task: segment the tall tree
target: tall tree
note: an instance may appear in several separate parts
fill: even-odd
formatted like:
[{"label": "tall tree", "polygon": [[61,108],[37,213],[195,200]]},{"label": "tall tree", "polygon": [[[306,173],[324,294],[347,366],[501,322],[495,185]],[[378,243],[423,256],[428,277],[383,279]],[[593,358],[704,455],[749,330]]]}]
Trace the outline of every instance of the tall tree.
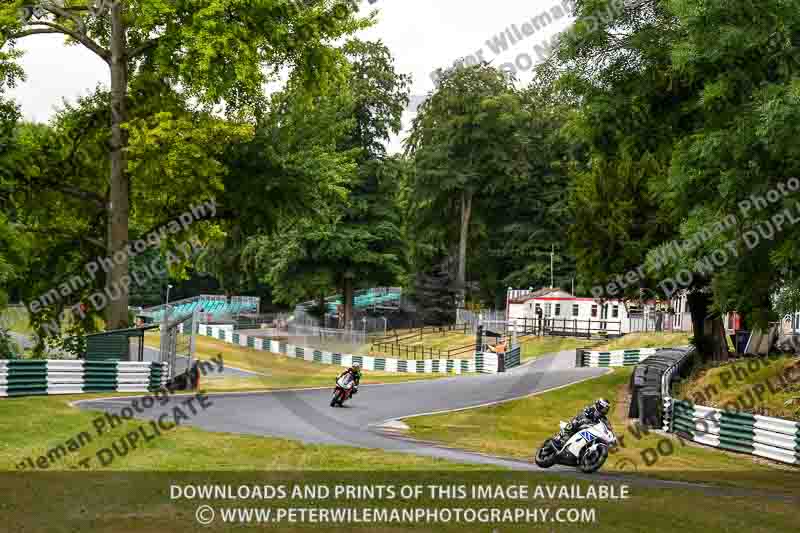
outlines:
[{"label": "tall tree", "polygon": [[403,272],[404,246],[400,231],[401,218],[396,205],[397,188],[404,168],[399,161],[387,157],[386,147],[391,135],[400,132],[402,114],[409,101],[410,77],[396,72],[392,55],[384,43],[351,40],[343,47],[350,64],[349,89],[353,99],[352,107],[353,127],[342,140],[340,148],[356,152],[357,173],[350,187],[349,203],[337,228],[337,233],[353,235],[354,242],[361,242],[360,249],[343,250],[336,263],[343,267],[340,284],[343,294],[343,317],[345,324],[351,324],[353,317],[354,289],[356,285],[388,285],[394,283]]},{"label": "tall tree", "polygon": [[[728,353],[720,314],[739,310],[754,325],[765,326],[774,316],[773,297],[787,286],[796,245],[796,228],[790,224],[776,231],[766,226],[776,211],[793,206],[798,195],[788,194],[770,209],[739,210],[753,195],[766,194],[796,175],[796,147],[789,140],[797,134],[797,46],[800,29],[796,12],[779,0],[734,3],[712,0],[698,2],[657,0],[623,8],[609,17],[597,17],[604,2],[577,0],[577,25],[562,41],[551,65],[559,74],[558,86],[574,95],[580,107],[569,127],[590,148],[589,157],[576,163],[576,177],[574,242],[580,269],[604,295],[619,296],[646,288],[668,296],[675,288],[689,289],[696,343],[709,358],[724,359]],[[772,234],[751,247],[745,237],[759,228]],[[618,276],[635,271],[646,254],[645,268],[623,284]],[[723,225],[732,215],[735,223]]]},{"label": "tall tree", "polygon": [[[407,142],[407,153],[414,158],[413,189],[417,197],[418,212],[441,219],[442,214],[456,217],[458,232],[457,273],[456,277],[462,305],[466,297],[466,272],[470,228],[474,217],[487,207],[483,200],[502,186],[520,180],[527,172],[527,136],[524,129],[528,117],[520,95],[509,78],[502,72],[485,64],[472,67],[459,67],[443,72],[436,90],[420,106]],[[418,219],[421,224],[427,218],[423,216]]]},{"label": "tall tree", "polygon": [[[365,22],[354,18],[358,6],[353,2],[321,0],[303,3],[274,0],[255,3],[242,3],[236,0],[157,2],[94,0],[14,0],[0,5],[0,51],[3,59],[13,59],[12,55],[2,50],[6,46],[13,48],[20,39],[41,34],[63,34],[68,42],[82,44],[109,67],[111,128],[107,247],[109,256],[126,249],[129,241],[130,186],[126,163],[128,109],[126,104],[131,74],[145,65],[203,104],[213,105],[224,101],[230,111],[246,111],[261,93],[262,84],[281,67],[293,65],[310,85],[326,85],[336,69],[337,52],[325,43],[363,26]],[[106,322],[108,328],[122,327],[128,323],[128,292],[124,291],[108,307]],[[117,285],[128,275],[128,260],[114,263],[107,283]]]},{"label": "tall tree", "polygon": [[[93,315],[102,313],[122,290],[134,290],[161,274],[157,270],[134,267],[125,283],[108,285],[107,265],[90,274],[85,266],[101,257],[107,262],[107,200],[109,196],[107,147],[111,135],[106,125],[109,118],[109,91],[97,91],[58,111],[50,125],[17,125],[9,172],[16,179],[8,199],[20,232],[31,237],[33,247],[28,267],[18,291],[20,297],[28,303],[33,321],[49,330],[39,332],[39,338],[58,337],[63,333],[53,319],[67,308],[87,315],[86,326],[94,327]],[[159,80],[141,72],[133,82],[127,106],[130,111],[128,127],[130,138],[127,155],[128,175],[132,178],[130,191],[135,207],[130,216],[130,236],[134,244],[187,212],[187,206],[196,205],[221,195],[224,169],[221,156],[223,149],[253,135],[249,125],[224,120],[207,112],[193,110],[186,98]],[[170,231],[156,243],[144,243],[155,253],[167,254],[191,236],[203,236],[214,230],[212,223],[194,218],[192,225],[177,232]],[[187,261],[169,263],[172,273],[178,275],[186,268]],[[143,249],[135,249],[130,256],[141,260]]]},{"label": "tall tree", "polygon": [[6,101],[0,100],[0,209],[0,263],[0,312],[6,304],[8,297],[6,288],[19,270],[19,264],[24,258],[23,241],[12,225],[6,213],[11,212],[10,197],[14,189],[15,183],[13,174],[9,170],[20,161],[13,160],[16,124],[19,114],[17,107]]},{"label": "tall tree", "polygon": [[456,303],[459,291],[453,282],[452,272],[453,268],[453,258],[449,254],[438,258],[429,269],[416,271],[414,291],[414,300],[419,307],[419,314],[425,323],[431,325],[441,325],[453,323],[456,318],[452,311]]},{"label": "tall tree", "polygon": [[[408,101],[409,77],[396,73],[391,55],[383,43],[353,40],[346,43],[342,49],[349,62],[349,74],[339,90],[317,101],[311,111],[293,105],[294,114],[281,122],[284,129],[288,126],[304,131],[308,113],[317,118],[306,135],[307,139],[327,140],[326,150],[334,149],[331,157],[350,160],[352,165],[340,167],[339,174],[347,180],[341,184],[347,197],[324,205],[313,204],[305,212],[285,218],[278,233],[257,238],[251,245],[261,250],[268,250],[281,243],[284,252],[278,256],[272,253],[264,274],[284,302],[297,301],[302,295],[321,298],[327,285],[341,290],[343,297],[343,320],[348,326],[352,323],[354,292],[357,286],[393,284],[403,272],[405,252],[400,226],[401,220],[396,204],[397,188],[405,168],[402,162],[387,156],[385,146],[392,134],[399,132],[401,115]],[[290,102],[303,97],[299,94],[286,93]]]},{"label": "tall tree", "polygon": [[522,95],[529,122],[523,126],[531,149],[527,152],[528,172],[520,179],[501,184],[493,194],[487,195],[484,221],[479,226],[480,237],[474,261],[468,262],[472,273],[479,276],[482,298],[496,307],[504,307],[507,287],[542,287],[552,285],[570,290],[575,273],[574,255],[568,244],[568,236],[574,217],[568,208],[571,189],[570,162],[578,150],[576,141],[564,133],[563,127],[575,106],[552,91],[551,87],[534,84],[524,90]]}]

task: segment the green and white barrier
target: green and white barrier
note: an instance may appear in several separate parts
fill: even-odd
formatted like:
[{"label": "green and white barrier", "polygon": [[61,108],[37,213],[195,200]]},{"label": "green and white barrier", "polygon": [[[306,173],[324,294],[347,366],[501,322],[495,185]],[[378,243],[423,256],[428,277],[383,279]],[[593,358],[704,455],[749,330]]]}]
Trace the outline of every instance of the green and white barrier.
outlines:
[{"label": "green and white barrier", "polygon": [[37,395],[74,394],[100,392],[143,392],[155,390],[166,384],[169,378],[168,363],[71,360],[0,360],[0,397],[11,397]]},{"label": "green and white barrier", "polygon": [[685,436],[694,442],[730,451],[748,454],[766,458],[784,463],[800,465],[800,424],[796,422],[746,413],[730,412],[708,407],[694,405],[690,402],[665,398],[664,403],[664,430]]},{"label": "green and white barrier", "polygon": [[[478,359],[441,359],[409,360],[345,354],[293,345],[274,340],[240,334],[235,331],[229,326],[215,326],[199,324],[198,329],[198,334],[207,336],[232,344],[300,359],[310,362],[344,367],[348,367],[358,361],[364,370],[405,373],[429,373],[456,374],[482,372],[476,369]],[[493,369],[497,372],[497,361],[495,356]],[[487,368],[493,368],[491,364]]]},{"label": "green and white barrier", "polygon": [[499,355],[493,352],[480,352],[476,353],[475,358],[476,371],[479,373],[495,373],[504,372],[521,364],[521,346],[517,347],[503,353],[501,360]]},{"label": "green and white barrier", "polygon": [[656,353],[661,348],[642,348],[638,349],[633,349],[613,351],[590,351],[580,348],[579,357],[580,366],[587,367],[613,367],[634,366],[645,360]]},{"label": "green and white barrier", "polygon": [[521,346],[517,346],[517,347],[510,350],[504,354],[505,362],[505,369],[507,370],[521,365]]}]

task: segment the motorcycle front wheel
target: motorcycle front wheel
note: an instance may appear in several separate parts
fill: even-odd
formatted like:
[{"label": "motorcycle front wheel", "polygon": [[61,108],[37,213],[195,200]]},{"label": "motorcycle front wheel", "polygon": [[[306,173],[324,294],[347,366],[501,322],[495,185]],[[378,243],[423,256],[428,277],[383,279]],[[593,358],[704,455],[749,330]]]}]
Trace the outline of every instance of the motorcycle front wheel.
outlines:
[{"label": "motorcycle front wheel", "polygon": [[549,468],[556,463],[557,454],[552,445],[550,440],[548,440],[540,447],[535,456],[535,464],[541,468]]},{"label": "motorcycle front wheel", "polygon": [[332,399],[330,405],[332,407],[336,407],[337,405],[341,406],[342,404],[342,398],[343,392],[339,389],[338,389],[334,391]]},{"label": "motorcycle front wheel", "polygon": [[585,473],[594,473],[602,467],[608,456],[608,447],[603,444],[598,444],[595,450],[589,451],[581,456],[579,463],[580,470]]}]

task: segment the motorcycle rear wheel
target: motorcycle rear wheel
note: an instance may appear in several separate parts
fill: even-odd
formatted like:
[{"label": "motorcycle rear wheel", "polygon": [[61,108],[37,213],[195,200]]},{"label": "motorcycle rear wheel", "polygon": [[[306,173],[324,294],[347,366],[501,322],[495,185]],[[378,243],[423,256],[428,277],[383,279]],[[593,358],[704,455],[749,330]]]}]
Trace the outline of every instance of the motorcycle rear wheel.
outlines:
[{"label": "motorcycle rear wheel", "polygon": [[557,454],[552,445],[551,440],[547,440],[537,451],[535,457],[535,464],[541,468],[549,468],[556,464]]}]

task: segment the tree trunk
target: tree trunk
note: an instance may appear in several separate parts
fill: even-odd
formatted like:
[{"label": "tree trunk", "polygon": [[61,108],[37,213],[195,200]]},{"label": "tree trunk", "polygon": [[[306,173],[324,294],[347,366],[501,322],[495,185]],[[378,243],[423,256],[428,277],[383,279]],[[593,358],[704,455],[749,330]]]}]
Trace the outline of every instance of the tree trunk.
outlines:
[{"label": "tree trunk", "polygon": [[326,303],[326,297],[324,293],[320,293],[318,297],[318,305],[320,312],[319,320],[320,322],[319,326],[325,328],[327,324],[326,323],[327,310]]},{"label": "tree trunk", "polygon": [[[697,343],[703,342],[701,340],[704,336],[705,324],[708,308],[709,299],[707,294],[704,294],[697,291],[693,291],[688,294],[687,299],[689,306],[691,318],[693,326],[693,335]],[[702,349],[701,345],[697,344],[698,349]]]},{"label": "tree trunk", "polygon": [[726,337],[726,330],[721,316],[717,315],[711,319],[711,335],[712,357],[713,361],[727,361],[729,358],[729,354],[728,343]]},{"label": "tree trunk", "polygon": [[109,300],[106,312],[106,328],[110,330],[128,327],[128,313],[129,291],[128,285],[129,259],[127,254],[129,223],[129,183],[125,166],[125,149],[127,145],[127,135],[122,126],[127,120],[126,98],[128,78],[126,48],[126,30],[123,18],[124,2],[114,2],[111,11],[111,40],[110,44],[111,56],[110,66],[111,74],[111,163],[108,247],[113,264],[110,274],[107,278],[107,287],[109,291]]},{"label": "tree trunk", "polygon": [[472,193],[466,190],[462,191],[461,206],[461,219],[457,276],[456,283],[460,300],[459,305],[463,306],[466,301],[466,267],[467,245],[472,206]]},{"label": "tree trunk", "polygon": [[353,278],[346,275],[344,281],[343,300],[345,329],[352,329],[353,311],[353,296],[354,292],[353,287]]},{"label": "tree trunk", "polygon": [[703,361],[724,361],[728,359],[729,354],[724,325],[719,315],[712,315],[709,311],[711,300],[710,294],[697,291],[691,291],[687,298],[693,325],[693,330],[694,343]]}]

